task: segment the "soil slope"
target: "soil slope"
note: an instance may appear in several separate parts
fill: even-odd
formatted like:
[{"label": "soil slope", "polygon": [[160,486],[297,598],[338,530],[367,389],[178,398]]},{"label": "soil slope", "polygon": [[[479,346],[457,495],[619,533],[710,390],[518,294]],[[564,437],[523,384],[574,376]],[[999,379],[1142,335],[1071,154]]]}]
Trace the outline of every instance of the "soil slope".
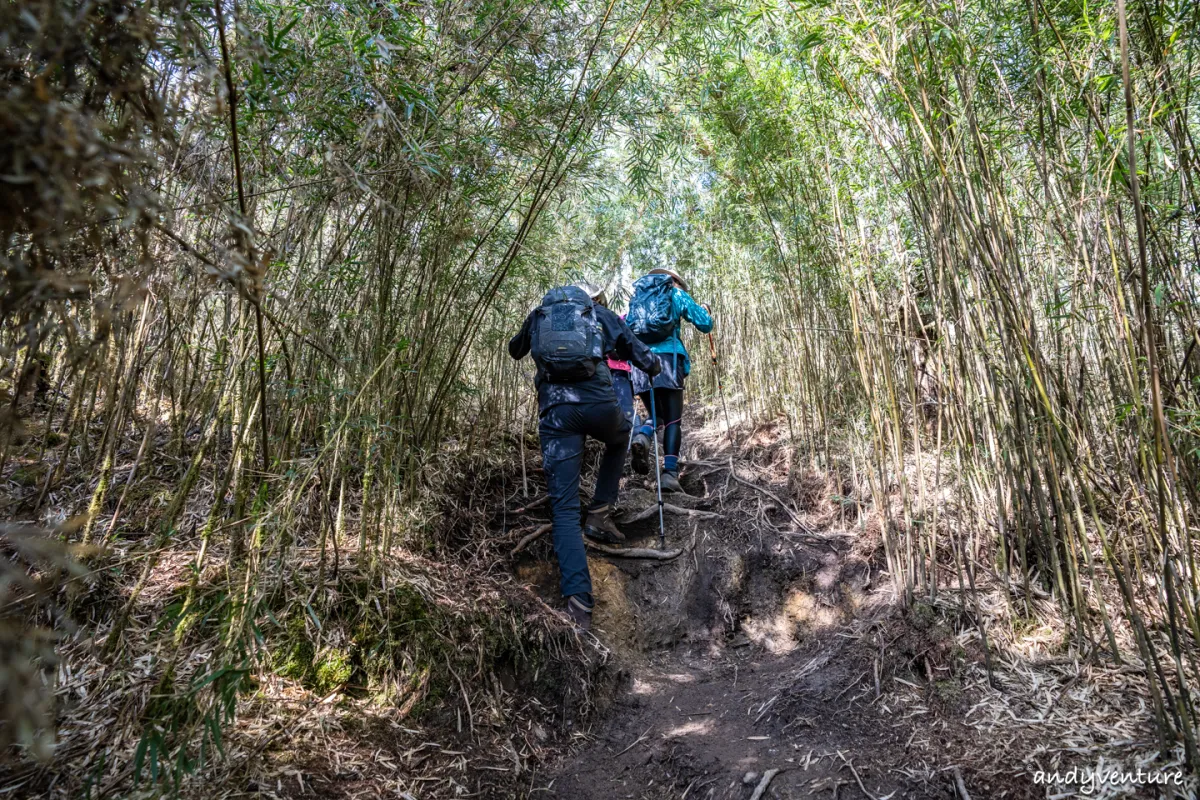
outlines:
[{"label": "soil slope", "polygon": [[[878,532],[831,508],[826,486],[791,487],[810,499],[805,509],[782,509],[780,498],[789,493],[786,477],[773,485],[771,471],[712,454],[711,460],[692,458],[680,476],[689,495],[665,498],[677,510],[666,514],[666,547],[685,550],[679,558],[664,562],[592,554],[591,564],[597,600],[594,634],[614,655],[623,672],[605,720],[558,764],[537,774],[531,792],[572,799],[647,798],[955,797],[962,770],[946,763],[930,764],[911,745],[920,721],[898,715],[885,696],[898,664],[884,662],[884,646],[914,632],[897,606],[890,582],[882,576]],[[517,575],[553,603],[557,577],[547,542],[517,565]],[[653,485],[631,475],[621,502],[627,518],[654,506]],[[657,515],[625,526],[632,546],[657,547]],[[917,646],[936,649],[933,639]],[[981,786],[972,796],[990,796]]]}]

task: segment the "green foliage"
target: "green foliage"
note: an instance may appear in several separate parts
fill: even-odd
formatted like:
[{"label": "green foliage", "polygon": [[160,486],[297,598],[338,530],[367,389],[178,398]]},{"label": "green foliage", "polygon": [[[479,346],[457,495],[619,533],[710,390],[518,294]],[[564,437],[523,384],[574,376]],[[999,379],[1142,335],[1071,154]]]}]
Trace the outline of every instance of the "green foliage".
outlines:
[{"label": "green foliage", "polygon": [[[400,546],[451,559],[427,502],[453,444],[468,458],[532,419],[529,363],[513,365],[502,346],[547,287],[582,278],[605,284],[619,309],[634,277],[658,265],[681,269],[714,312],[730,398],[751,420],[784,415],[805,455],[832,470],[877,476],[876,511],[900,510],[882,526],[887,573],[907,600],[935,590],[938,574],[963,566],[934,496],[948,489],[979,562],[1004,573],[1006,588],[1040,580],[1074,624],[1074,643],[1119,654],[1115,627],[1124,626],[1146,664],[1170,653],[1178,674],[1157,670],[1162,737],[1190,737],[1197,714],[1181,689],[1200,682],[1186,643],[1200,637],[1193,537],[1200,494],[1197,225],[1196,3],[1132,7],[1124,64],[1114,3],[795,0],[417,3],[224,2],[224,48],[213,4],[34,1],[0,9],[7,92],[0,98],[2,286],[0,462],[26,416],[50,415],[41,443],[54,466],[0,464],[23,517],[46,518],[63,481],[77,479],[99,518],[126,500],[113,531],[144,575],[113,619],[110,653],[143,641],[125,631],[160,556],[206,503],[192,590],[213,558],[225,560],[221,590],[180,595],[155,624],[164,641],[158,690],[145,708],[135,774],[176,783],[217,751],[260,642],[258,598],[272,596],[297,547],[357,546],[363,563],[382,568]],[[485,641],[495,669],[540,667],[527,630],[463,608],[449,610],[413,586],[350,585],[334,607],[289,607],[268,667],[320,693],[360,679],[381,695],[421,696],[430,711],[476,668],[459,645],[468,633]],[[202,640],[222,643],[202,675],[178,672],[184,650]],[[127,473],[131,443],[152,425],[170,433]],[[691,396],[715,391],[715,374],[697,358]],[[930,452],[951,486],[923,491]],[[1110,592],[1091,590],[1110,576],[1129,578]]]},{"label": "green foliage", "polygon": [[272,668],[275,673],[287,678],[299,681],[311,680],[314,672],[314,661],[315,651],[306,631],[306,623],[303,615],[294,615],[287,621],[285,637],[275,645],[272,651]]},{"label": "green foliage", "polygon": [[[153,690],[142,715],[144,731],[135,751],[133,765],[133,782],[167,783],[177,794],[185,778],[203,770],[212,759],[224,753],[224,731],[235,716],[238,698],[250,685],[249,661],[246,655],[234,652],[229,663],[195,675],[179,688],[173,667],[166,668]],[[199,737],[192,735],[198,729]]]}]

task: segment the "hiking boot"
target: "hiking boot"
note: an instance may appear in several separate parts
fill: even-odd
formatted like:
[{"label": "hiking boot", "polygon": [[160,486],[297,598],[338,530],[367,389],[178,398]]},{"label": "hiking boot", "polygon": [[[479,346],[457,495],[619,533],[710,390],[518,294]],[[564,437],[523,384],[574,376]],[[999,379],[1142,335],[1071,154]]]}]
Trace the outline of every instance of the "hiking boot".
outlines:
[{"label": "hiking boot", "polygon": [[625,542],[625,536],[617,527],[612,518],[612,509],[610,505],[606,505],[589,511],[583,530],[584,535],[596,541],[614,544],[619,544]]},{"label": "hiking boot", "polygon": [[592,606],[585,602],[587,595],[571,595],[567,601],[566,612],[579,630],[586,631],[590,631],[592,616]]},{"label": "hiking boot", "polygon": [[650,451],[651,443],[648,436],[640,432],[633,437],[630,448],[631,456],[631,466],[638,474],[645,475],[649,473],[650,469]]},{"label": "hiking boot", "polygon": [[660,474],[661,489],[663,493],[686,493],[680,483],[676,474],[672,472],[662,471]]}]

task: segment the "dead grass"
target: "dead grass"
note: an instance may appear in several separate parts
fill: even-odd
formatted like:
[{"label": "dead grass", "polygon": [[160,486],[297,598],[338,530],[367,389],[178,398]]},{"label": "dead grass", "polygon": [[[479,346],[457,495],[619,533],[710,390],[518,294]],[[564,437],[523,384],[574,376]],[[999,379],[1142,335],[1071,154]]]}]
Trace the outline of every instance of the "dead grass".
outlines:
[{"label": "dead grass", "polygon": [[[845,617],[819,602],[820,593],[791,595],[785,606],[795,625],[844,626],[842,636],[854,643],[811,656],[789,678],[793,684],[804,680],[832,659],[845,659],[869,677],[845,698],[851,704],[873,704],[900,729],[917,725],[909,744],[913,765],[909,778],[926,780],[924,764],[954,764],[975,796],[1042,797],[1045,789],[1031,790],[1033,773],[1073,767],[1176,770],[1185,763],[1182,745],[1161,754],[1156,738],[1150,688],[1129,624],[1122,617],[1118,587],[1105,567],[1098,536],[1088,531],[1097,577],[1082,576],[1092,608],[1089,614],[1094,636],[1104,645],[1097,609],[1101,596],[1109,609],[1122,659],[1118,664],[1108,653],[1083,646],[1059,604],[1034,582],[1027,602],[1023,587],[1006,583],[998,574],[976,567],[977,595],[957,584],[950,550],[942,551],[937,593],[902,612],[889,585],[883,554],[881,509],[875,507],[866,486],[855,485],[850,475],[816,470],[797,456],[782,419],[737,432],[759,481],[779,487],[807,527],[820,533],[845,528],[854,534],[848,558],[824,580],[825,591],[851,577],[845,566],[857,562],[870,594],[845,593],[856,602]],[[910,492],[938,505],[942,542],[965,534],[995,509],[964,508],[955,500],[962,478],[927,452],[919,462],[911,455],[905,459],[905,478]],[[751,635],[786,652],[795,648],[794,630],[776,620],[755,620]],[[711,425],[689,438],[703,449],[727,450],[727,438]],[[995,537],[984,534],[970,545],[982,566],[995,559]],[[887,514],[895,525],[902,525],[903,511],[898,480],[889,485]],[[987,633],[992,669],[989,677],[975,604]],[[1108,787],[1095,797],[1134,796],[1133,787]],[[1200,788],[1192,775],[1179,796],[1195,796]],[[1161,639],[1165,626],[1150,614],[1152,635]],[[879,674],[878,692],[870,673]]]},{"label": "dead grass", "polygon": [[[11,751],[0,769],[0,793],[32,798],[154,794],[151,772],[159,772],[160,786],[198,797],[314,795],[324,797],[418,796],[511,796],[529,771],[593,717],[611,679],[606,648],[577,635],[566,619],[512,579],[493,556],[497,537],[477,536],[512,489],[511,464],[486,458],[465,471],[466,458],[452,451],[430,478],[421,502],[430,523],[413,530],[426,555],[410,550],[411,535],[397,536],[391,555],[357,552],[358,493],[349,493],[345,535],[320,558],[318,514],[304,510],[318,498],[306,498],[286,539],[266,527],[262,557],[245,565],[230,563],[224,534],[215,536],[201,562],[201,537],[214,487],[202,481],[189,500],[176,534],[159,550],[148,549],[162,491],[179,469],[170,459],[152,458],[125,503],[110,546],[52,592],[52,606],[85,622],[56,647],[57,665],[49,672],[33,672],[44,687],[27,695],[53,698],[55,747],[38,761],[31,751]],[[69,473],[48,499],[64,516],[87,504],[95,487],[71,482]],[[244,640],[230,635],[228,624],[251,566],[254,610]],[[247,670],[230,683],[235,714],[215,742],[208,721],[219,719],[223,670]],[[129,603],[129,622],[115,650],[104,649],[116,610]],[[95,529],[103,535],[121,492],[112,491]],[[155,565],[136,598],[130,592],[148,557]],[[36,490],[26,487],[8,501],[19,504]],[[180,770],[168,758],[182,754],[190,762]]]}]

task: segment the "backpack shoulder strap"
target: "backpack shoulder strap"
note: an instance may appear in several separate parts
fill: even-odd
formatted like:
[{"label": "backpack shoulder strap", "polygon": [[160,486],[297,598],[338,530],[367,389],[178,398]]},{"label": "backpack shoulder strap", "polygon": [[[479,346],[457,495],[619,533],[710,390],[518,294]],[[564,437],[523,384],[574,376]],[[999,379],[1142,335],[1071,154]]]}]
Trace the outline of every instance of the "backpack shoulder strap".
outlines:
[{"label": "backpack shoulder strap", "polygon": [[669,312],[673,320],[679,321],[680,315],[677,311],[676,297],[676,293],[682,290],[669,283],[666,288],[665,296],[666,300],[669,305]]}]

